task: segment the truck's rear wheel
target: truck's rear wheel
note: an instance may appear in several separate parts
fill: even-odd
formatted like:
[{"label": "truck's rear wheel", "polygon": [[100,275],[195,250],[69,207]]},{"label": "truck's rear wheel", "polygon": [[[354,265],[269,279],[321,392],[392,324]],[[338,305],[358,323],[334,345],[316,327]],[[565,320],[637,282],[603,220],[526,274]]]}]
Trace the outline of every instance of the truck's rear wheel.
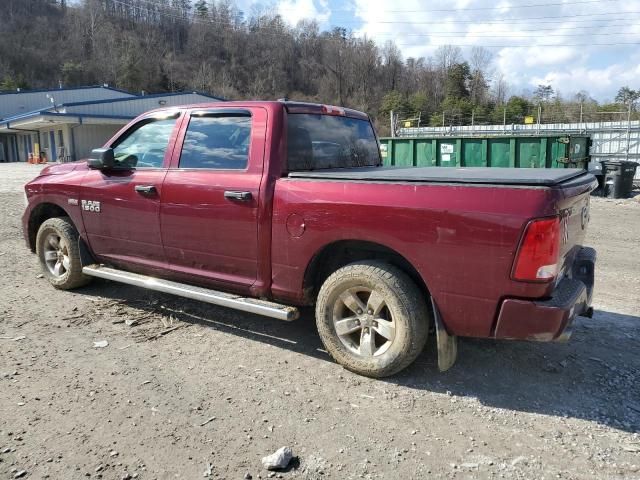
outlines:
[{"label": "truck's rear wheel", "polygon": [[424,294],[406,274],[394,266],[378,261],[369,261],[350,264],[334,272],[321,287],[316,304],[316,321],[320,336],[327,350],[336,361],[352,372],[372,377],[385,377],[398,372],[412,363],[422,350],[427,340],[430,317]]},{"label": "truck's rear wheel", "polygon": [[66,216],[58,218],[51,218],[42,223],[38,231],[36,239],[36,252],[40,261],[43,273],[50,283],[56,288],[66,290],[80,287],[89,283],[92,278],[83,274],[78,241],[78,233],[73,224]]}]

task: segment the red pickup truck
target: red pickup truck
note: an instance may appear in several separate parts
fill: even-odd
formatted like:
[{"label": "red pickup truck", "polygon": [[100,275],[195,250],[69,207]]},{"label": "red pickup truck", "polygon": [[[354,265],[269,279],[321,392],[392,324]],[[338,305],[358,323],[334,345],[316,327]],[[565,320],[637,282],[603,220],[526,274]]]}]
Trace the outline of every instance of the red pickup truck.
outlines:
[{"label": "red pickup truck", "polygon": [[83,286],[94,276],[285,320],[297,319],[299,306],[315,305],[317,328],[327,350],[336,361],[359,374],[378,377],[394,374],[410,364],[423,349],[429,332],[435,332],[440,369],[450,368],[457,355],[456,336],[550,341],[568,338],[576,315],[590,315],[596,251],[582,246],[589,217],[589,195],[596,185],[595,177],[578,169],[382,168],[378,141],[368,115],[353,110],[313,103],[275,102],[229,102],[156,110],[133,120],[86,161],[50,166],[25,187],[28,202],[23,221],[26,243],[38,256],[45,276],[55,288],[70,289]]}]

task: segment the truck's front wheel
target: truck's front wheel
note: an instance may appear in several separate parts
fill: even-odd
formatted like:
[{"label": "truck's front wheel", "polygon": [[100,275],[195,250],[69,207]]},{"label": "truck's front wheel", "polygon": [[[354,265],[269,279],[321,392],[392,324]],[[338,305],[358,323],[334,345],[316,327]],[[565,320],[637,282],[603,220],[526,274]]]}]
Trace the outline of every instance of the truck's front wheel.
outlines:
[{"label": "truck's front wheel", "polygon": [[38,231],[36,239],[36,252],[39,258],[43,273],[50,283],[56,288],[66,290],[83,286],[89,283],[92,278],[83,274],[78,241],[79,235],[71,220],[65,216],[60,218],[51,218],[43,222]]},{"label": "truck's front wheel", "polygon": [[411,364],[422,350],[427,340],[430,316],[425,299],[425,295],[406,274],[394,266],[378,261],[369,261],[350,264],[334,272],[321,287],[316,304],[316,321],[320,336],[327,350],[336,361],[353,372],[372,377],[384,377],[394,374]]}]

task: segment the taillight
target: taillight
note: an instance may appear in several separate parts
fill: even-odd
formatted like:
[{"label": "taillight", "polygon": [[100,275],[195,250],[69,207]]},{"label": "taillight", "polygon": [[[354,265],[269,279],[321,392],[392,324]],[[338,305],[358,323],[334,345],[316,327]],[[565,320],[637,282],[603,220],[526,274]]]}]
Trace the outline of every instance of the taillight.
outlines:
[{"label": "taillight", "polygon": [[560,246],[560,221],[558,217],[532,220],[527,226],[516,257],[513,272],[513,279],[521,281],[546,281],[553,280],[558,273],[558,261]]}]

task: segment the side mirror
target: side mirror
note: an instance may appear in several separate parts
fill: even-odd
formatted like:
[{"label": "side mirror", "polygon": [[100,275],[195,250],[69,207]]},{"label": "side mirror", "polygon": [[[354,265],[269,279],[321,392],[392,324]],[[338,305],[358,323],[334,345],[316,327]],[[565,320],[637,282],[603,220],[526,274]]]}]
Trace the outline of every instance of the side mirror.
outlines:
[{"label": "side mirror", "polygon": [[92,150],[92,151],[87,163],[88,163],[89,168],[96,169],[110,169],[114,168],[115,162],[113,149],[109,148],[100,148]]}]

